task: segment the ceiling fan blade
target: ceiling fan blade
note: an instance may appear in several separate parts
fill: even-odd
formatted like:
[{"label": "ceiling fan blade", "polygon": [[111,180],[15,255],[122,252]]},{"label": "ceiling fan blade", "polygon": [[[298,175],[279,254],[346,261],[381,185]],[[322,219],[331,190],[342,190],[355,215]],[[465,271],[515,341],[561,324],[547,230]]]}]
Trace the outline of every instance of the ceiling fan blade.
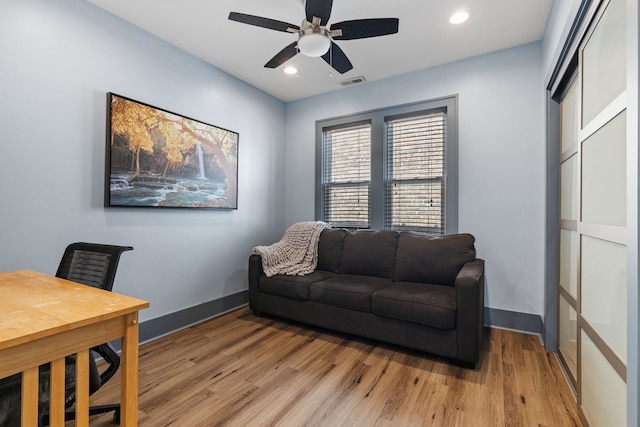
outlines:
[{"label": "ceiling fan blade", "polygon": [[342,74],[354,68],[350,61],[340,47],[336,43],[332,42],[329,51],[324,55],[322,57],[325,61],[337,71]]},{"label": "ceiling fan blade", "polygon": [[330,31],[341,30],[343,35],[332,36],[333,39],[338,40],[349,40],[366,38],[382,36],[397,33],[399,26],[399,18],[375,18],[371,19],[364,19],[344,21],[331,25]]},{"label": "ceiling fan blade", "polygon": [[314,16],[321,19],[320,26],[326,26],[331,14],[333,0],[306,0],[305,7],[306,15],[306,19],[308,22],[312,22]]},{"label": "ceiling fan blade", "polygon": [[298,53],[298,49],[296,47],[297,41],[287,46],[283,49],[270,60],[264,67],[269,68],[276,68],[284,63],[293,57]]},{"label": "ceiling fan blade", "polygon": [[298,26],[281,21],[271,19],[257,16],[234,12],[230,12],[228,19],[234,21],[260,27],[274,30],[284,32],[288,32],[288,28],[299,30],[299,26]]}]

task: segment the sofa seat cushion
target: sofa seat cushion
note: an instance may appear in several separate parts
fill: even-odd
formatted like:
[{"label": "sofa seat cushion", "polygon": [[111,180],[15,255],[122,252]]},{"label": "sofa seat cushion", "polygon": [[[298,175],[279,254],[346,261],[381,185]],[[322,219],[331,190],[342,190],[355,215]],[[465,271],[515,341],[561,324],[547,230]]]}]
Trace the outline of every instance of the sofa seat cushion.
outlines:
[{"label": "sofa seat cushion", "polygon": [[437,327],[443,329],[454,329],[456,322],[456,296],[454,287],[442,285],[435,285],[407,282],[395,282],[390,286],[375,292],[372,299],[372,311],[379,315]]},{"label": "sofa seat cushion", "polygon": [[388,279],[366,276],[342,274],[320,281],[312,283],[310,287],[310,300],[314,302],[366,312],[371,312],[372,293],[391,285],[392,281]]},{"label": "sofa seat cushion", "polygon": [[326,279],[336,274],[321,270],[316,270],[308,275],[296,276],[279,274],[271,277],[267,277],[262,274],[259,279],[259,291],[267,293],[302,300],[309,300],[309,290],[310,284],[317,281]]}]

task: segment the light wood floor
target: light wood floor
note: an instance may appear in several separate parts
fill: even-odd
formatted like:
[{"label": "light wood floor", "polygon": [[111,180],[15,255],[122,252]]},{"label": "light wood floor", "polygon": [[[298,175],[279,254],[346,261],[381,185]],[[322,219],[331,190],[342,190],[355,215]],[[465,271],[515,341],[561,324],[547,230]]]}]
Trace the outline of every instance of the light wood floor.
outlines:
[{"label": "light wood floor", "polygon": [[[439,426],[581,426],[573,398],[553,354],[545,352],[536,336],[495,329],[485,329],[481,360],[475,371],[458,367],[424,354],[371,341],[265,317],[255,317],[247,307],[140,346],[139,411],[139,426]],[[110,403],[119,399],[119,379],[117,375],[92,397],[92,403]],[[108,426],[112,417],[104,415],[91,420],[92,426]]]}]

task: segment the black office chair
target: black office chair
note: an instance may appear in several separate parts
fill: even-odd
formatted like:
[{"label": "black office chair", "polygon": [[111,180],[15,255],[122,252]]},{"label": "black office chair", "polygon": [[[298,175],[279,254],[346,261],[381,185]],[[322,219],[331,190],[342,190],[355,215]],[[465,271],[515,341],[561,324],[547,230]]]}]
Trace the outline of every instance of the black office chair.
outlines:
[{"label": "black office chair", "polygon": [[[66,248],[56,274],[57,277],[109,291],[112,289],[120,256],[123,252],[134,249],[129,246],[117,246],[79,242],[71,244]],[[90,396],[115,374],[119,367],[120,359],[117,353],[109,343],[91,348],[89,360],[89,375],[90,379],[89,390]],[[0,427],[20,426],[20,405],[21,373],[0,380]],[[68,356],[66,360],[66,403],[67,409],[65,416],[66,421],[74,419],[75,411],[69,409],[75,401],[74,387],[75,383],[75,356]],[[49,364],[40,367],[40,400],[39,404],[41,416],[39,420],[40,425],[45,426],[49,424],[48,407],[48,382]],[[113,422],[120,423],[120,404],[90,406],[89,416],[114,411]],[[106,369],[100,374],[95,359],[95,353],[101,356],[108,364]]]},{"label": "black office chair", "polygon": [[[109,291],[112,291],[115,276],[120,256],[125,251],[133,250],[132,246],[119,246],[79,242],[71,244],[66,248],[56,274],[57,277]],[[120,364],[120,359],[117,353],[109,343],[105,343],[90,349],[100,355],[109,365],[100,375],[92,352],[90,359],[90,377],[89,394],[91,395],[115,374]],[[108,405],[94,406],[89,408],[89,416],[114,411],[113,421],[118,424],[120,420],[120,404],[112,404]],[[67,410],[65,420],[74,419],[75,411]],[[69,404],[73,402],[75,396],[71,397]]]}]

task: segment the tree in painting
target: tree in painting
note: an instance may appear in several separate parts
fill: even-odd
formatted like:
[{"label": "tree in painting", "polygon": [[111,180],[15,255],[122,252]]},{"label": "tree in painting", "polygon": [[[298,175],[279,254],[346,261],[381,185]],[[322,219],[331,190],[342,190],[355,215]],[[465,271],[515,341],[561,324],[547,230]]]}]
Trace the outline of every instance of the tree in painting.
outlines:
[{"label": "tree in painting", "polygon": [[115,95],[111,94],[111,121],[110,146],[111,162],[110,205],[184,207],[204,207],[235,208],[237,203],[237,169],[238,137],[236,133],[158,109]]}]

